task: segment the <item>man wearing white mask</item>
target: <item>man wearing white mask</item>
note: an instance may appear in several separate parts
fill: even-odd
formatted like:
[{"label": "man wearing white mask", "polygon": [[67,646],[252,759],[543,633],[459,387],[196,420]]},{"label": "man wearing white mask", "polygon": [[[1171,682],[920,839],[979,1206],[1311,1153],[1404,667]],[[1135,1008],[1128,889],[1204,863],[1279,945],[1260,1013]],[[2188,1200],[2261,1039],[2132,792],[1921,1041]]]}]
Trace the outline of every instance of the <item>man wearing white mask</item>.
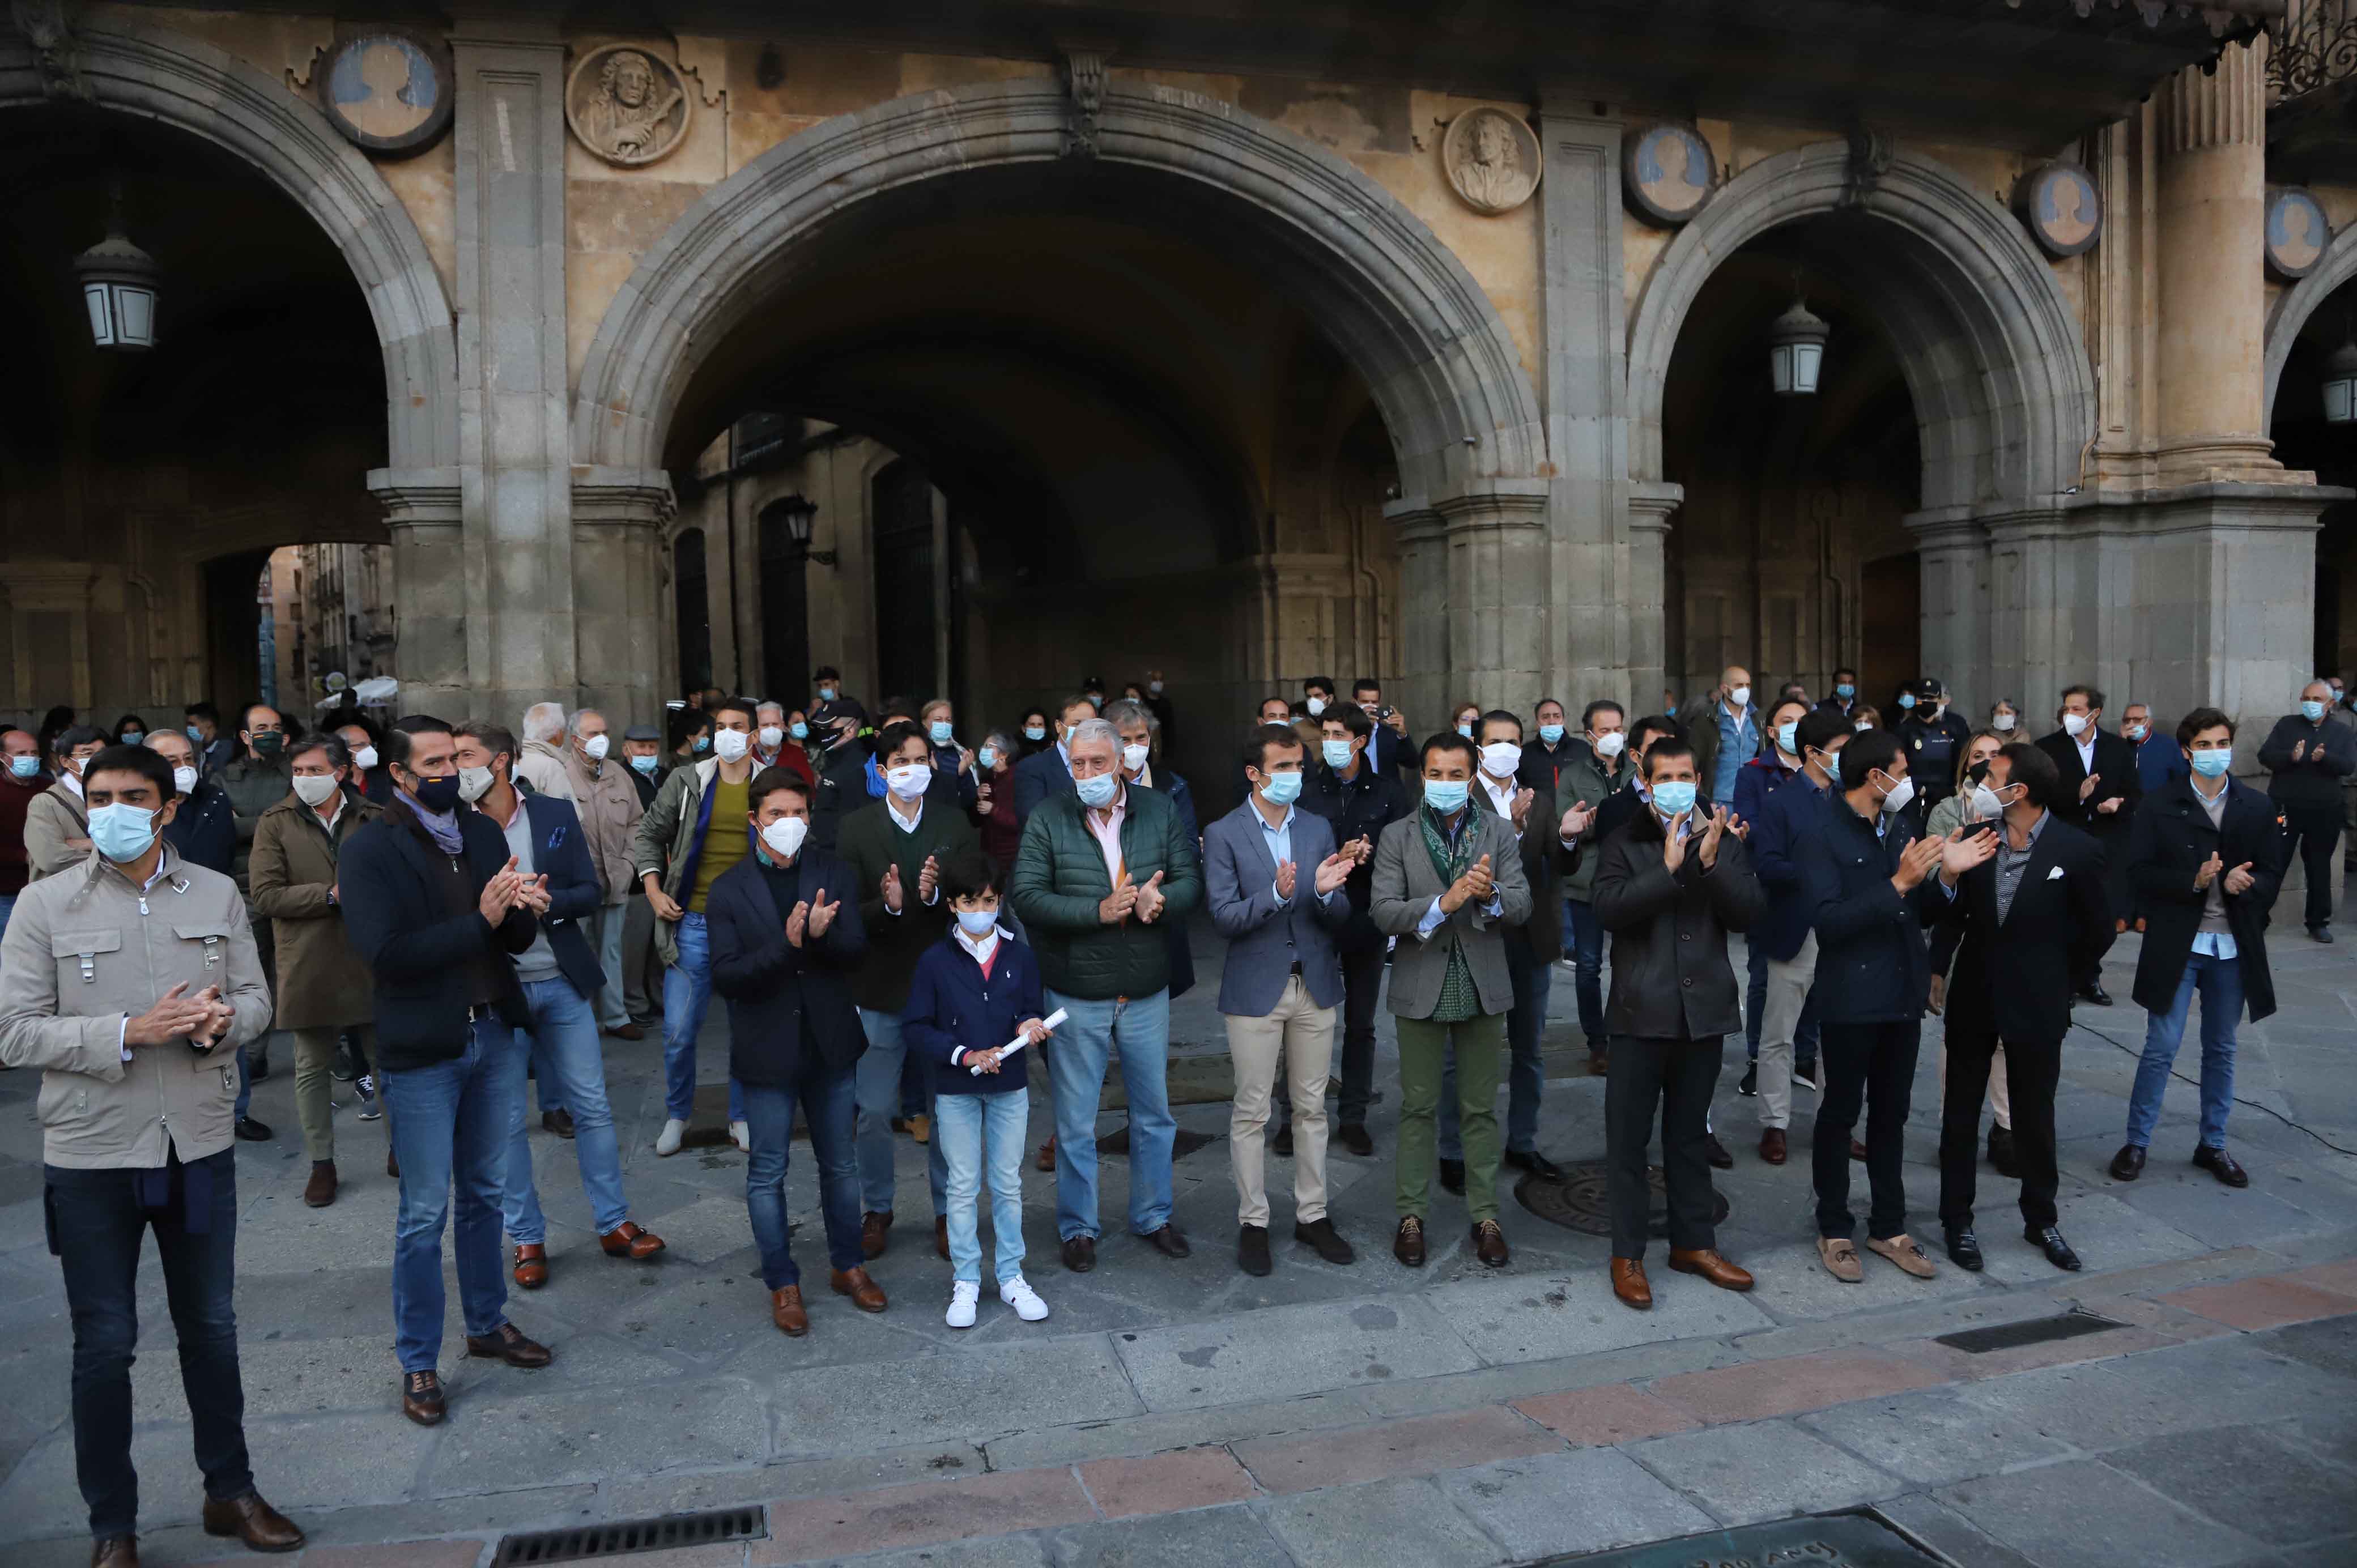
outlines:
[{"label": "man wearing white mask", "polygon": [[[2076,683],[2063,691],[2060,729],[2035,743],[2055,762],[2063,789],[2055,814],[2093,837],[2104,856],[2104,886],[2116,929],[2123,929],[2132,903],[2126,873],[2128,832],[2143,792],[2133,746],[2124,738],[2101,729],[2105,699],[2101,690]],[[2105,1007],[2113,1003],[2095,969],[2073,975],[2077,998]]]},{"label": "man wearing white mask", "polygon": [[924,703],[918,715],[919,725],[927,737],[932,766],[945,781],[954,781],[959,807],[971,814],[978,800],[975,753],[957,741],[953,705],[947,699],[937,698]]},{"label": "man wearing white mask", "polygon": [[750,753],[757,769],[780,765],[782,749],[788,737],[787,713],[782,703],[763,699],[756,704],[756,729]]},{"label": "man wearing white mask", "polygon": [[1304,681],[1305,698],[1301,711],[1312,719],[1320,719],[1334,705],[1336,691],[1334,677],[1324,675],[1314,675]]},{"label": "man wearing white mask", "polygon": [[1709,801],[1724,804],[1732,802],[1738,768],[1759,752],[1762,744],[1758,714],[1751,701],[1751,678],[1744,667],[1731,665],[1723,671],[1719,685],[1705,698],[1689,703],[1675,715],[1694,748],[1697,768]]},{"label": "man wearing white mask", "polygon": [[2286,822],[2285,855],[2299,854],[2306,885],[2304,923],[2312,940],[2330,943],[2333,860],[2341,828],[2341,781],[2357,772],[2357,731],[2330,722],[2330,686],[2319,679],[2302,689],[2298,713],[2278,719],[2259,748],[2258,759],[2271,775],[2266,792]]},{"label": "man wearing white mask", "polygon": [[632,1021],[627,1007],[624,988],[625,932],[631,892],[638,885],[631,860],[637,827],[645,811],[624,761],[611,755],[614,738],[603,714],[587,707],[573,714],[566,725],[570,742],[564,752],[567,779],[587,850],[601,884],[599,908],[583,925],[604,977],[595,1003],[597,1020],[604,1032],[631,1041],[644,1039],[644,1031]]},{"label": "man wearing white mask", "polygon": [[172,766],[178,808],[163,830],[167,841],[185,860],[230,875],[237,844],[231,804],[218,785],[200,778],[193,745],[181,731],[161,730],[148,734],[143,744],[164,757]]},{"label": "man wearing white mask", "polygon": [[533,703],[524,711],[520,726],[524,748],[515,761],[515,776],[535,792],[559,800],[572,800],[573,794],[563,743],[566,729],[565,710],[561,703],[546,702]]},{"label": "man wearing white mask", "polygon": [[55,763],[54,781],[26,807],[24,839],[30,881],[36,882],[78,865],[87,858],[91,848],[83,794],[82,772],[89,761],[110,745],[104,733],[91,725],[75,725],[59,736],[53,745]]},{"label": "man wearing white mask", "polygon": [[[705,909],[713,881],[747,856],[750,842],[748,787],[756,770],[749,754],[757,714],[753,704],[742,697],[724,697],[709,710],[714,748],[710,757],[673,769],[641,819],[635,836],[632,862],[656,920],[656,944],[667,969],[663,989],[666,1122],[655,1145],[660,1156],[677,1153],[694,1106],[696,1041],[711,1000],[711,961]],[[729,1133],[740,1148],[748,1146],[741,1092],[732,1079],[728,1104]]]},{"label": "man wearing white mask", "polygon": [[[970,821],[937,792],[928,799],[936,779],[932,742],[916,725],[888,722],[877,739],[876,761],[887,782],[887,794],[845,817],[834,849],[853,878],[843,891],[856,899],[868,942],[867,958],[848,979],[867,1047],[857,1065],[856,1144],[859,1175],[862,1252],[870,1261],[884,1254],[894,1219],[895,1146],[890,1120],[899,1113],[906,1050],[900,1023],[918,961],[945,933],[951,917],[939,891],[942,868],[978,843]],[[946,1260],[946,1162],[941,1140],[928,1139],[926,1153],[937,1252]]]}]

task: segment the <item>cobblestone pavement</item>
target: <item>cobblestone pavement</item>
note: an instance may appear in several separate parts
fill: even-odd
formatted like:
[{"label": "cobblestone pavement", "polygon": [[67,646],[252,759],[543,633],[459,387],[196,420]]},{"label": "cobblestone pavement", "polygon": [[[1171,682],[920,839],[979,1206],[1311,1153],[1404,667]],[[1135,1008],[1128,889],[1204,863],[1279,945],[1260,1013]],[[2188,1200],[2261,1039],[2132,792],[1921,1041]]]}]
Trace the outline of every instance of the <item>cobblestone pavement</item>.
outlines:
[{"label": "cobblestone pavement", "polygon": [[[2018,1238],[2006,1185],[1984,1167],[1981,1225],[1989,1271],[1914,1282],[1871,1257],[1864,1283],[1843,1286],[1815,1266],[1805,1161],[1764,1166],[1731,1048],[1716,1123],[1735,1155],[1721,1247],[1760,1276],[1747,1297],[1656,1267],[1657,1310],[1631,1314],[1609,1298],[1604,1242],[1506,1206],[1513,1263],[1492,1273],[1470,1258],[1458,1200],[1437,1194],[1431,1266],[1411,1273],[1390,1258],[1393,1095],[1373,1117],[1376,1157],[1332,1156],[1332,1212],[1361,1259],[1334,1268],[1288,1241],[1286,1162],[1274,1160],[1277,1271],[1259,1281],[1236,1271],[1215,972],[1176,1011],[1182,1125],[1212,1139],[1178,1162],[1178,1217],[1196,1253],[1172,1263],[1124,1235],[1125,1162],[1103,1165],[1108,1233],[1094,1273],[1071,1276],[1055,1261],[1052,1178],[1026,1169],[1029,1273],[1055,1316],[1026,1326],[988,1298],[973,1331],[942,1325],[949,1271],[931,1255],[920,1151],[899,1140],[899,1229],[874,1272],[894,1304],[871,1318],[816,1285],[810,1337],[790,1342],[769,1326],[732,1147],[653,1155],[662,1114],[658,1043],[607,1042],[634,1216],[672,1243],[651,1266],[599,1255],[565,1144],[533,1133],[551,1230],[552,1283],[509,1308],[557,1358],[537,1374],[446,1359],[451,1417],[429,1433],[397,1416],[386,1275],[393,1205],[379,1124],[337,1117],[346,1188],[331,1208],[306,1209],[286,1041],[254,1101],[277,1140],[241,1146],[240,1320],[253,1463],[264,1491],[314,1534],[304,1563],[457,1568],[484,1561],[503,1532],[743,1503],[767,1505],[759,1540],[624,1560],[665,1568],[709,1563],[1494,1564],[1866,1504],[1957,1563],[2048,1565],[2357,1563],[2357,1076],[2347,1070],[2357,999],[2345,956],[2287,933],[2277,944],[2282,1014],[2244,1032],[2231,1140],[2254,1185],[2235,1193],[2192,1168],[2194,1088],[2174,1082],[2149,1170],[2132,1186],[2108,1180],[2144,1015],[2126,1002],[2134,938],[2105,966],[2116,1007],[2084,1010],[2067,1045],[2060,1107],[2062,1225],[2089,1271],[2062,1276]],[[9,1395],[0,1409],[0,1561],[27,1568],[87,1561],[67,1412],[71,1332],[43,1234],[32,1075],[0,1073],[0,1289]],[[212,1562],[228,1544],[203,1537],[169,1322],[150,1251],[135,1392],[148,1563]],[[1559,1159],[1601,1155],[1602,1082],[1584,1075],[1566,971],[1557,971],[1543,1147]],[[2051,1316],[2075,1305],[2119,1325],[2085,1337],[1972,1356],[1934,1341],[1956,1330]],[[1928,1031],[1909,1135],[1916,1233],[1935,1238],[1933,1023]],[[808,1162],[799,1146],[791,1180],[804,1271],[823,1266]],[[703,1053],[708,1080],[726,1062],[716,1021]],[[1812,1096],[1795,1104],[1795,1155],[1808,1144]],[[1386,1029],[1377,1083],[1395,1083]]]}]

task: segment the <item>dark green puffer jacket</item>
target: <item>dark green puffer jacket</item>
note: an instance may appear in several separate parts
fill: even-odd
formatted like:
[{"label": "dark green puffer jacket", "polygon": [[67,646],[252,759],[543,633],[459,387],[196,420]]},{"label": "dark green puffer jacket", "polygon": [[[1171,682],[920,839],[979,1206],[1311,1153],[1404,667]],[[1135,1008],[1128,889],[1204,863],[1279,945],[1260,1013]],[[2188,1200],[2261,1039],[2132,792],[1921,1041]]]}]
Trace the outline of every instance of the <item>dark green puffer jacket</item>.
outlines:
[{"label": "dark green puffer jacket", "polygon": [[1130,918],[1115,927],[1102,924],[1097,906],[1114,891],[1100,842],[1089,828],[1077,795],[1050,794],[1026,821],[1010,880],[1009,897],[1035,950],[1046,987],[1090,1001],[1145,997],[1164,990],[1169,983],[1168,922],[1183,921],[1201,901],[1202,886],[1198,852],[1169,797],[1159,790],[1128,787],[1120,834],[1125,868],[1130,882],[1142,886],[1159,871],[1165,907],[1152,926]]}]

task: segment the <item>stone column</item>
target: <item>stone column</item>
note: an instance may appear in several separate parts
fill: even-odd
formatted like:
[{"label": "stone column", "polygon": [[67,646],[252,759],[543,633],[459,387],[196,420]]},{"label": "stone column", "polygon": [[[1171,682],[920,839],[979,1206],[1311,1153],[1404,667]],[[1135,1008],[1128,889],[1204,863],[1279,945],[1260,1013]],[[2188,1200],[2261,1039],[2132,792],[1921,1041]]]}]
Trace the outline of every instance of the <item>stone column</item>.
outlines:
[{"label": "stone column", "polygon": [[376,469],[368,474],[368,489],[384,509],[393,542],[393,591],[391,597],[396,639],[393,666],[402,688],[394,707],[397,714],[427,714],[456,720],[470,713],[468,619],[470,597],[466,568],[459,473],[455,467],[420,470]]},{"label": "stone column", "polygon": [[1405,602],[1405,666],[1400,702],[1414,728],[1437,727],[1449,705],[1464,701],[1525,713],[1540,698],[1546,673],[1550,548],[1547,526],[1548,480],[1496,479],[1477,489],[1435,500],[1413,499],[1390,503],[1385,514],[1402,528],[1402,596]]},{"label": "stone column", "polygon": [[667,473],[587,467],[574,476],[571,498],[572,614],[580,628],[577,671],[580,705],[599,707],[618,730],[627,725],[651,723],[662,710],[662,691],[658,681],[664,649],[662,539],[677,509]]},{"label": "stone column", "polygon": [[2024,695],[2003,686],[1989,668],[1987,570],[1988,553],[1986,531],[1978,520],[1949,511],[1913,513],[1902,521],[1918,540],[1921,590],[1921,666],[1937,674],[1960,699],[1959,709],[1977,725],[1997,697],[2009,694],[2018,703]]},{"label": "stone column", "polygon": [[530,27],[501,23],[502,37],[480,38],[464,27],[452,39],[457,96],[455,139],[462,566],[467,605],[464,713],[515,724],[526,704],[542,700],[576,701],[577,682],[565,322],[565,44],[554,36],[516,38]]},{"label": "stone column", "polygon": [[1651,481],[1629,483],[1624,502],[1628,540],[1622,577],[1627,590],[1617,608],[1625,624],[1625,688],[1616,687],[1610,671],[1594,696],[1619,694],[1631,718],[1654,711],[1665,684],[1666,544],[1672,518],[1683,501],[1683,487],[1674,482]]},{"label": "stone column", "polygon": [[1448,592],[1446,529],[1440,514],[1421,499],[1386,502],[1384,519],[1397,529],[1400,579],[1402,662],[1399,677],[1389,694],[1390,703],[1405,714],[1412,739],[1417,742],[1445,723],[1447,707],[1460,698],[1448,693]]},{"label": "stone column", "polygon": [[2263,365],[2266,316],[2262,226],[2266,173],[2265,38],[2246,47],[2228,47],[2210,76],[2190,68],[2159,91],[2158,268],[2159,465],[2162,484],[2247,478],[2264,480],[2279,474],[2264,425]]}]

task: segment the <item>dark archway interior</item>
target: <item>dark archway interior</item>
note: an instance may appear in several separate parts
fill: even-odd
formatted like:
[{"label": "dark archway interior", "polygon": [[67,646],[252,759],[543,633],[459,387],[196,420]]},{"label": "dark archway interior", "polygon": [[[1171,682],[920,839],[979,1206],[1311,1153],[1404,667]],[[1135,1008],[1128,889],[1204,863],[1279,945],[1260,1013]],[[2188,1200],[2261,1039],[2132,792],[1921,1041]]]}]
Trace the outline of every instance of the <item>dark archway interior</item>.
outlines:
[{"label": "dark archway interior", "polygon": [[[1921,503],[1922,460],[1917,418],[1899,357],[1871,303],[1824,258],[1856,246],[1869,220],[1825,216],[1772,231],[1731,255],[1703,285],[1678,336],[1663,394],[1663,474],[1685,490],[1667,539],[1666,681],[1681,699],[1709,688],[1725,664],[1745,664],[1760,691],[1797,679],[1814,694],[1828,688],[1835,667],[1857,668],[1863,696],[1887,705],[1899,682],[1921,674],[1914,542],[1901,520]],[[1770,374],[1770,329],[1798,295],[1831,328],[1815,396],[1777,396]]]},{"label": "dark archway interior", "polygon": [[[2312,470],[2322,486],[2357,487],[2357,425],[2327,424],[2324,419],[2321,389],[2328,359],[2347,342],[2357,341],[2357,283],[2344,285],[2323,301],[2302,326],[2286,362],[2276,395],[2271,431],[2275,456],[2288,468]],[[2314,641],[2316,672],[2347,672],[2357,666],[2357,501],[2343,500],[2323,509],[2317,542]]]}]

